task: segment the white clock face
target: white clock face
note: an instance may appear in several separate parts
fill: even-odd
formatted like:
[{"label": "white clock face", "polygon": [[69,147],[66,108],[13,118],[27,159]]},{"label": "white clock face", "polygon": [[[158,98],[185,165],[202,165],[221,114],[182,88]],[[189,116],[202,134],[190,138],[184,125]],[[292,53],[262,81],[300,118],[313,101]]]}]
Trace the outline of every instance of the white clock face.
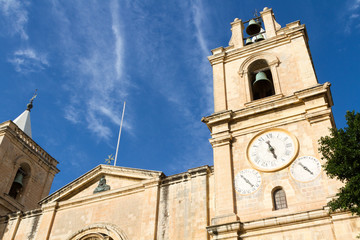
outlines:
[{"label": "white clock face", "polygon": [[268,172],[279,170],[289,165],[295,158],[298,152],[298,142],[296,138],[291,134],[283,129],[276,129],[267,130],[260,133],[255,136],[250,142],[248,146],[247,153],[247,157],[251,164],[257,169],[261,171]]},{"label": "white clock face", "polygon": [[238,193],[244,195],[250,194],[254,192],[258,189],[261,184],[261,176],[259,172],[253,169],[244,169],[237,174],[235,178],[235,188]]},{"label": "white clock face", "polygon": [[313,180],[320,174],[321,170],[321,165],[319,161],[315,157],[309,156],[302,156],[304,157],[297,158],[293,163],[290,168],[290,173],[293,178],[298,181],[303,182],[308,182]]}]

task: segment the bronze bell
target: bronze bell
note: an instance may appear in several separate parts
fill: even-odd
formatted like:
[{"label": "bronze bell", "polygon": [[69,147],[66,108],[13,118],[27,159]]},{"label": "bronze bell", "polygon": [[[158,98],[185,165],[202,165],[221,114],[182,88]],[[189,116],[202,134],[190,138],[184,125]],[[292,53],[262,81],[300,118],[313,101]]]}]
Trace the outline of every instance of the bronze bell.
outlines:
[{"label": "bronze bell", "polygon": [[16,183],[22,186],[23,186],[23,179],[24,175],[20,172],[18,171],[14,180],[14,183]]},{"label": "bronze bell", "polygon": [[248,27],[246,29],[246,33],[251,36],[252,35],[259,33],[261,29],[261,23],[253,19],[252,18],[249,22]]},{"label": "bronze bell", "polygon": [[253,82],[253,86],[256,87],[260,87],[260,88],[264,86],[264,85],[268,85],[268,86],[272,84],[270,80],[269,80],[264,72],[258,72],[255,77],[255,81]]},{"label": "bronze bell", "polygon": [[258,34],[256,37],[255,43],[256,42],[260,41],[265,40],[264,36],[262,34]]},{"label": "bronze bell", "polygon": [[245,44],[245,45],[249,45],[253,43],[252,39],[251,38],[247,38]]}]

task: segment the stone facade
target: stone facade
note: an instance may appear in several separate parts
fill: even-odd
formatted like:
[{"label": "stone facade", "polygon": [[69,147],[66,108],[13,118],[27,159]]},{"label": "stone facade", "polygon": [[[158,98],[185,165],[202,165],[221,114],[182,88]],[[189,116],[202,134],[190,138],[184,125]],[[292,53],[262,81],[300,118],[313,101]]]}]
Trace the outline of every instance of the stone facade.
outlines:
[{"label": "stone facade", "polygon": [[[213,148],[214,167],[202,166],[171,176],[165,176],[162,172],[100,165],[52,194],[42,199],[38,205],[28,199],[33,210],[23,209],[0,217],[0,235],[4,240],[17,239],[84,240],[97,239],[119,240],[132,239],[213,239],[286,240],[312,239],[317,240],[354,239],[360,231],[360,218],[347,212],[330,213],[326,205],[335,195],[341,183],[328,178],[319,166],[323,163],[318,152],[318,138],[328,134],[329,128],[335,126],[331,110],[332,100],[329,83],[319,84],[312,63],[305,26],[298,21],[288,24],[282,28],[276,21],[271,9],[265,8],[258,19],[265,28],[266,39],[245,46],[244,22],[236,18],[232,24],[232,36],[228,47],[214,49],[209,59],[214,72],[214,113],[202,119],[211,132],[210,142]],[[259,81],[268,84],[262,88],[255,87],[259,72],[268,74]],[[50,186],[45,186],[40,195],[47,191]],[[260,91],[268,89],[265,95]],[[11,154],[7,159],[15,159]],[[5,154],[1,148],[0,154]]]},{"label": "stone facade", "polygon": [[[11,121],[8,121],[0,124],[0,175],[2,179],[0,186],[0,216],[9,213],[17,211],[26,211],[40,207],[38,203],[42,198],[46,197],[49,193],[54,176],[59,171],[55,166],[59,163],[45,151]],[[15,195],[10,193],[14,179],[16,178],[17,172],[20,168],[25,171],[25,175],[22,179],[23,186],[20,192]]]}]

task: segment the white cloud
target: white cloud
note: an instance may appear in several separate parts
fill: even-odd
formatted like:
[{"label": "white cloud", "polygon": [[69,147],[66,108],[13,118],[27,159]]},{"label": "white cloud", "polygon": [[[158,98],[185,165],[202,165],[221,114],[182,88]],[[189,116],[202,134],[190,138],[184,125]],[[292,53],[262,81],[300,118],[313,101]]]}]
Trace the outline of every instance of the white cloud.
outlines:
[{"label": "white cloud", "polygon": [[359,9],[360,5],[360,0],[352,0],[352,3],[351,1],[349,9],[350,11],[354,11],[358,9]]},{"label": "white cloud", "polygon": [[119,21],[120,23],[119,16],[119,11],[118,2],[114,0],[111,3],[111,8],[112,24],[112,28],[115,39],[115,48],[116,58],[115,67],[117,74],[117,78],[121,78],[122,69],[122,65],[123,45],[123,40],[120,33],[120,28]]},{"label": "white cloud", "polygon": [[75,109],[75,107],[70,105],[66,107],[64,112],[65,114],[65,119],[66,119],[75,124],[80,122],[80,120],[79,113],[77,109]]},{"label": "white cloud", "polygon": [[12,56],[8,59],[9,62],[13,64],[16,71],[18,72],[25,73],[41,71],[42,70],[49,65],[46,55],[37,52],[33,49],[31,48],[27,48],[25,49],[21,49],[14,52]]},{"label": "white cloud", "polygon": [[212,80],[211,68],[209,62],[207,61],[207,57],[210,53],[209,49],[208,44],[204,35],[204,30],[207,26],[205,16],[204,9],[205,9],[202,3],[202,0],[196,0],[192,2],[192,12],[194,21],[194,25],[196,30],[195,32],[196,38],[200,46],[201,52],[201,56],[200,56],[202,60],[199,67],[200,71],[200,78],[203,84],[204,90],[204,96],[205,96],[203,105],[205,103],[203,114],[208,114],[212,112],[213,108],[212,87],[212,83],[211,78]]},{"label": "white cloud", "polygon": [[5,31],[11,34],[11,35],[18,34],[22,37],[20,38],[27,40],[28,36],[25,30],[26,25],[28,21],[28,13],[26,9],[26,7],[29,3],[27,1],[13,0],[0,0],[0,10],[1,14],[0,14],[2,19],[5,24],[2,27],[2,31]]},{"label": "white cloud", "polygon": [[[72,96],[65,111],[65,118],[73,123],[82,123],[87,125],[87,128],[97,136],[103,139],[107,139],[116,135],[116,131],[111,131],[114,125],[120,124],[121,107],[124,99],[127,95],[130,84],[124,76],[123,56],[124,52],[122,28],[118,2],[114,0],[105,6],[102,2],[90,4],[79,1],[75,3],[58,1],[53,0],[53,12],[58,22],[59,46],[64,55],[64,65],[68,72],[70,81],[65,81],[63,86],[65,91],[69,91]],[[131,124],[124,124],[124,129],[131,131]],[[76,19],[72,18],[73,14],[76,14]],[[99,9],[101,9],[103,14],[99,14]]]},{"label": "white cloud", "polygon": [[197,0],[192,2],[192,11],[194,22],[195,27],[196,31],[196,38],[199,44],[202,51],[203,55],[207,56],[207,55],[209,52],[208,46],[202,30],[202,25],[205,25],[204,20],[204,16],[202,2],[201,0]]},{"label": "white cloud", "polygon": [[359,24],[355,22],[359,17],[360,15],[358,11],[359,11],[360,7],[360,0],[351,0],[348,2],[348,6],[346,10],[343,14],[345,16],[345,25],[344,29],[345,33],[350,34],[354,29],[358,29],[359,25]]},{"label": "white cloud", "polygon": [[352,13],[354,14],[352,14],[348,17],[351,19],[355,19],[359,17],[360,15],[358,14]]}]

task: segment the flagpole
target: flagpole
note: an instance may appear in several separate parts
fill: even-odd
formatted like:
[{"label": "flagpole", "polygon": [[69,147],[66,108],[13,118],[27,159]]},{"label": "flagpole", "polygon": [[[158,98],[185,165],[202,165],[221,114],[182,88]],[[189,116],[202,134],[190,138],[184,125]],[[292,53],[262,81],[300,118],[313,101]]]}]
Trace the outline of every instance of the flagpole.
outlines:
[{"label": "flagpole", "polygon": [[115,167],[116,165],[117,159],[119,146],[121,134],[122,127],[124,115],[126,102],[124,101],[122,116],[121,121],[119,133],[117,145],[115,157],[114,164]]}]

